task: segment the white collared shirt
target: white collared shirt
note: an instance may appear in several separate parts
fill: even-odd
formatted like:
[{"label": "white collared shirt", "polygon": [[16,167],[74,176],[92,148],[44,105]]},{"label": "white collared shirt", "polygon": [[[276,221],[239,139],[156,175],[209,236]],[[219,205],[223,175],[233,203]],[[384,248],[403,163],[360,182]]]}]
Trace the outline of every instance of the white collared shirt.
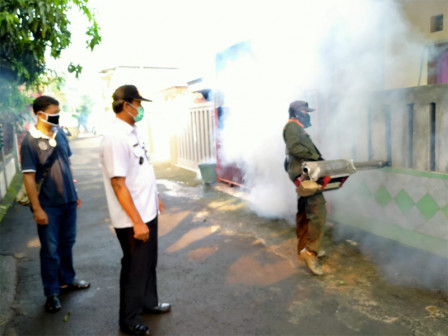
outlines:
[{"label": "white collared shirt", "polygon": [[146,223],[154,219],[158,213],[158,197],[156,181],[154,170],[147,157],[145,148],[138,135],[136,126],[132,126],[116,117],[110,129],[103,137],[101,145],[100,155],[103,172],[107,201],[112,224],[116,228],[122,228],[133,227],[133,223],[120,204],[117,199],[111,184],[111,178],[116,177],[125,177],[125,183],[130,193],[136,208],[140,215],[142,221]]}]

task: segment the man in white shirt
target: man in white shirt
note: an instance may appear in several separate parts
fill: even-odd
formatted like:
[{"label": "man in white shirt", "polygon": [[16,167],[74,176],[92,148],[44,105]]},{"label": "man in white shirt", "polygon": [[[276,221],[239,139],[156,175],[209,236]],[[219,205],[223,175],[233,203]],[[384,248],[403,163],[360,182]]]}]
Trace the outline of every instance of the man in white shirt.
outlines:
[{"label": "man in white shirt", "polygon": [[157,230],[159,210],[163,212],[164,206],[158,195],[154,170],[147,156],[146,150],[138,135],[135,123],[143,118],[144,110],[141,105],[141,101],[151,101],[142,97],[134,85],[123,85],[114,91],[112,106],[116,116],[111,128],[103,137],[100,153],[107,199],[110,217],[123,251],[122,266],[120,278],[120,301],[119,324],[122,331],[134,335],[150,335],[150,330],[142,321],[141,316],[142,312],[151,313],[164,313],[170,311],[170,303],[159,303],[157,291],[157,280],[156,276],[158,236]]}]

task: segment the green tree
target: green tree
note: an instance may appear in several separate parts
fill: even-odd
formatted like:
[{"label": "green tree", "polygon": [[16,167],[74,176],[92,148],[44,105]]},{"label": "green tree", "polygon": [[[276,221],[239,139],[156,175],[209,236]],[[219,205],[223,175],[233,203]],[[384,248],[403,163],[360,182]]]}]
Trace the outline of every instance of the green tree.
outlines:
[{"label": "green tree", "polygon": [[[49,51],[50,56],[56,59],[60,57],[62,51],[71,44],[70,22],[66,13],[72,8],[77,8],[87,17],[89,24],[86,32],[87,38],[87,47],[91,50],[101,42],[98,25],[93,14],[87,5],[88,0],[0,0],[0,117],[4,120],[16,119],[17,111],[21,111],[29,100],[25,92],[31,87],[35,88],[46,84],[58,76],[46,68],[46,52]],[[78,76],[82,69],[80,65],[70,63],[68,71]]]}]

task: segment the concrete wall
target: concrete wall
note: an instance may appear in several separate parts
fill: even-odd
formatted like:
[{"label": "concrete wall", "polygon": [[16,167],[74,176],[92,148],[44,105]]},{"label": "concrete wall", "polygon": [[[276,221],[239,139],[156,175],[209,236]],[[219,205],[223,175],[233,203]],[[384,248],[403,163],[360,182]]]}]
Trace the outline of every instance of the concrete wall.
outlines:
[{"label": "concrete wall", "polygon": [[[0,200],[4,197],[11,182],[16,173],[16,161],[13,154],[10,154],[5,156],[5,160],[6,164],[4,166],[1,162],[0,165]],[[6,172],[6,179],[5,176],[5,170]]]},{"label": "concrete wall", "polygon": [[[448,173],[448,140],[447,136],[448,132],[448,84],[392,90],[378,93],[373,96],[370,108],[375,117],[372,129],[373,145],[373,158],[383,158],[389,155],[393,166],[401,168],[410,168],[422,171],[434,171]],[[431,112],[433,108],[435,116],[435,139],[434,143],[435,167],[431,169]],[[390,141],[390,148],[388,149],[388,141]],[[389,125],[386,118],[390,118]],[[388,134],[388,127],[390,127],[390,134]],[[389,116],[386,115],[389,110]]]},{"label": "concrete wall", "polygon": [[[350,177],[340,191],[325,193],[332,205],[331,219],[346,224],[352,225],[388,238],[447,257],[448,256],[448,153],[448,84],[387,91],[374,94],[364,116],[366,120],[361,126],[361,131],[370,141],[358,142],[356,151],[369,153],[368,159],[390,159],[392,167],[379,170],[361,171]],[[435,138],[431,143],[431,110],[435,117],[434,132]]]},{"label": "concrete wall", "polygon": [[[448,42],[448,6],[446,0],[399,0],[398,4],[401,8],[404,16],[408,21],[405,27],[409,32],[407,38],[403,45],[399,45],[394,41],[390,41],[388,36],[385,36],[385,55],[397,55],[400,62],[396,62],[387,57],[385,59],[385,89],[419,86],[428,84],[428,62],[430,59],[433,46],[438,43]],[[431,32],[431,18],[438,15],[444,15],[443,31]],[[385,22],[384,25],[394,25],[394,22]]]},{"label": "concrete wall", "polygon": [[[442,40],[448,40],[448,8],[446,0],[401,0],[400,2],[405,15],[414,28],[418,30],[425,38],[434,42]],[[442,31],[434,32],[430,32],[430,21],[431,17],[441,14],[444,16],[444,28]]]},{"label": "concrete wall", "polygon": [[326,197],[331,203],[332,210],[329,217],[332,220],[359,228],[413,247],[429,251],[444,257],[448,257],[448,174],[433,173],[404,169],[385,168],[377,171],[361,171],[350,177],[341,189],[336,192],[327,192]]}]

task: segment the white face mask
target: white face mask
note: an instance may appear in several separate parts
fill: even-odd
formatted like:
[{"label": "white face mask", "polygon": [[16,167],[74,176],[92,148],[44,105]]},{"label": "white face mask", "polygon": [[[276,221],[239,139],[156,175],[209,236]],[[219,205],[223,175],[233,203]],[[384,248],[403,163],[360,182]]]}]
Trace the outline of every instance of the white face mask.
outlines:
[{"label": "white face mask", "polygon": [[42,111],[37,112],[43,114],[47,117],[44,119],[39,119],[43,122],[53,126],[58,126],[59,124],[59,118],[60,114],[59,113],[55,114],[48,114]]}]

